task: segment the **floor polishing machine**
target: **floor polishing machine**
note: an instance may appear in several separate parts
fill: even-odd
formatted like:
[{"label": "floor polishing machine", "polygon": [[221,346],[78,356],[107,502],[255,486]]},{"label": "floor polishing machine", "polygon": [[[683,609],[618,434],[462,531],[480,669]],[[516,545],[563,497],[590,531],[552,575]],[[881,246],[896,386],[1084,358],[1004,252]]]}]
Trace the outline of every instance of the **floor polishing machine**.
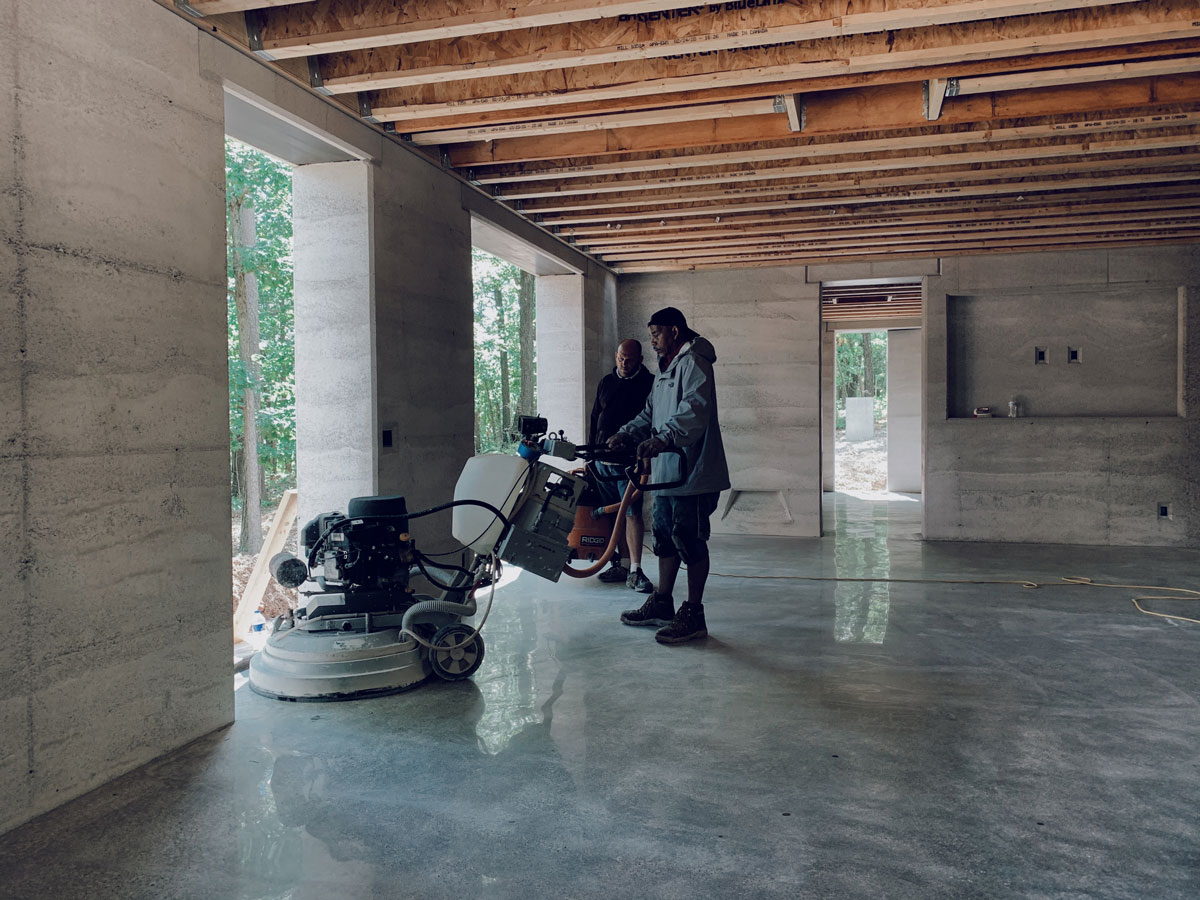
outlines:
[{"label": "floor polishing machine", "polygon": [[[266,644],[249,660],[249,686],[258,694],[291,701],[341,700],[392,693],[417,686],[433,676],[452,681],[470,677],[484,660],[484,645],[480,630],[490,608],[502,561],[554,582],[566,571],[579,577],[599,570],[608,556],[586,571],[569,568],[569,539],[590,476],[571,474],[542,459],[614,459],[614,453],[601,446],[578,446],[548,432],[545,418],[521,416],[516,427],[522,437],[515,455],[492,453],[472,457],[461,472],[452,502],[410,513],[402,496],[359,497],[350,500],[345,512],[322,513],[306,524],[300,534],[301,556],[281,552],[270,561],[271,574],[282,586],[299,589],[299,606],[270,623]],[[451,508],[453,537],[463,545],[461,564],[449,565],[421,552],[410,530],[411,521]],[[478,614],[477,594],[489,589],[487,608],[478,628],[464,621]]]}]

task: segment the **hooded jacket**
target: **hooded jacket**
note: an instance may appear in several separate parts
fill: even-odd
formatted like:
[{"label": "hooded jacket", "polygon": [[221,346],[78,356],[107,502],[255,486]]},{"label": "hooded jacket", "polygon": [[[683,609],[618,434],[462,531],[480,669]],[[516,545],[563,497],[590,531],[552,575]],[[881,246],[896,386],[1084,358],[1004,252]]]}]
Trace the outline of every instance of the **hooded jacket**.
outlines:
[{"label": "hooded jacket", "polygon": [[[697,335],[683,346],[667,368],[656,376],[648,399],[640,414],[619,430],[639,442],[654,436],[664,439],[669,446],[682,449],[686,462],[686,477],[684,485],[659,492],[665,495],[689,495],[719,492],[730,487],[729,474],[720,431],[713,368],[716,356],[714,347],[708,340]],[[679,458],[674,452],[664,452],[652,460],[652,483],[675,481],[680,477]]]}]

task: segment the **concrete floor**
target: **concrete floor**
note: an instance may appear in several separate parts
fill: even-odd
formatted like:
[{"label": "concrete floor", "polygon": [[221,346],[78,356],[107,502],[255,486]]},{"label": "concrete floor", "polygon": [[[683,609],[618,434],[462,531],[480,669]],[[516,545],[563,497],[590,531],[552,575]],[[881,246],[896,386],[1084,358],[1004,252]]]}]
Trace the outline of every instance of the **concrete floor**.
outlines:
[{"label": "concrete floor", "polygon": [[622,588],[570,581],[555,586],[526,576],[501,589],[486,631],[487,661],[471,683],[429,685],[391,698],[339,704],[285,704],[237,690],[237,723],[0,838],[0,898],[105,898],[696,898],[1196,898],[1200,892],[1200,627],[1138,615],[1123,590],[749,580],[745,575],[1039,578],[1081,573],[1102,580],[1198,587],[1196,551],[921,543],[916,499],[877,502],[841,494],[827,497],[827,538],[817,540],[722,538],[713,541],[713,569],[731,575],[710,581],[708,641],[671,648],[655,645],[651,631],[621,626],[616,615],[637,598]]}]

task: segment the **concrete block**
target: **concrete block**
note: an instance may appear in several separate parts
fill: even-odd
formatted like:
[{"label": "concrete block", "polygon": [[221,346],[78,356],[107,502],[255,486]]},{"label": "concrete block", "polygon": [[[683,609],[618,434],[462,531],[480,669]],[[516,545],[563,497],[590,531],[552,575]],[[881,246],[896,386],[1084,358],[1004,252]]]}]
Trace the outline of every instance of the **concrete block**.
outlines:
[{"label": "concrete block", "polygon": [[0,833],[29,819],[32,797],[31,780],[29,776],[31,730],[29,723],[29,700],[23,693],[15,696],[7,691],[0,699],[0,795],[6,799],[0,806]]},{"label": "concrete block", "polygon": [[28,343],[26,400],[31,448],[42,453],[169,448],[222,445],[227,431],[227,342],[222,288],[44,251],[29,252],[26,277],[30,298],[26,305]]},{"label": "concrete block", "polygon": [[[194,79],[194,66],[187,73],[194,84],[203,84],[203,96],[175,102],[172,97],[157,93],[160,68],[143,63],[141,56],[98,53],[99,59],[80,60],[56,51],[51,43],[32,41],[21,44],[23,165],[27,202],[24,225],[29,243],[166,273],[182,273],[205,282],[225,284],[223,105],[219,87]],[[22,19],[23,27],[32,19],[56,27],[66,20],[87,28],[75,13],[64,10],[59,18],[41,10]],[[153,46],[158,36],[130,28],[126,37],[143,48]],[[71,140],[64,130],[63,109],[71,109],[71,129],[88,134],[87,142]],[[155,17],[170,17],[170,13],[136,4]],[[195,30],[175,20],[191,33],[191,59],[195,58]],[[115,70],[99,62],[110,59]],[[178,57],[174,66],[187,68]]]},{"label": "concrete block", "polygon": [[23,431],[22,426],[23,395],[22,390],[22,359],[24,320],[22,311],[26,301],[20,259],[4,236],[0,234],[0,320],[6,324],[0,331],[0,459],[22,452]]},{"label": "concrete block", "polygon": [[1108,283],[1108,258],[1105,250],[1087,250],[1081,251],[1003,254],[980,256],[947,257],[942,260],[942,278],[957,291],[981,291],[1005,288],[1023,288],[1077,285],[1099,285]]},{"label": "concrete block", "polygon": [[1108,250],[1108,279],[1110,283],[1139,282],[1178,285],[1200,283],[1200,244],[1185,244],[1153,247],[1116,248]]},{"label": "concrete block", "polygon": [[928,275],[938,275],[940,268],[940,259],[934,258],[823,264],[805,267],[805,279],[810,285],[828,281],[857,280],[875,278],[909,278],[914,279]]},{"label": "concrete block", "polygon": [[[40,682],[47,684],[81,675],[114,659],[137,658],[165,644],[227,624],[230,616],[228,520],[229,498],[227,449],[196,452],[32,459],[29,464],[29,529],[33,559],[28,584],[30,602],[39,612],[30,625]],[[212,676],[229,674],[224,664]]]}]

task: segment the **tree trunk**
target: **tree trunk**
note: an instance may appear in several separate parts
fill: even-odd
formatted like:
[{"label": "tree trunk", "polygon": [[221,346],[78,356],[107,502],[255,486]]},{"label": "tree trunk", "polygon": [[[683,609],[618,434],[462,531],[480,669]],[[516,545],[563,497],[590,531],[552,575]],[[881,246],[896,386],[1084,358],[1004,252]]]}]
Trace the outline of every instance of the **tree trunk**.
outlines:
[{"label": "tree trunk", "polygon": [[862,370],[862,396],[875,398],[875,380],[873,359],[872,336],[868,331],[861,334],[862,342],[863,357]]},{"label": "tree trunk", "polygon": [[522,270],[520,274],[520,288],[518,297],[519,309],[519,364],[520,390],[517,406],[517,413],[525,415],[535,415],[537,407],[535,392],[534,350],[535,346],[534,314],[535,302],[535,283],[533,274]]},{"label": "tree trunk", "polygon": [[511,409],[511,387],[509,373],[505,311],[500,287],[495,287],[494,292],[494,298],[497,311],[497,326],[499,342],[499,354],[501,389],[501,405],[500,430],[502,436],[513,424]]},{"label": "tree trunk", "polygon": [[243,447],[240,483],[242,490],[242,521],[238,547],[239,552],[257,554],[262,546],[261,513],[263,480],[258,450],[259,441],[257,422],[260,374],[255,356],[259,346],[259,312],[257,275],[246,268],[241,252],[254,246],[257,240],[254,208],[250,203],[235,203],[232,209],[236,239],[232,255],[234,275],[234,295],[239,335],[239,355],[246,373],[246,385],[243,395]]}]

